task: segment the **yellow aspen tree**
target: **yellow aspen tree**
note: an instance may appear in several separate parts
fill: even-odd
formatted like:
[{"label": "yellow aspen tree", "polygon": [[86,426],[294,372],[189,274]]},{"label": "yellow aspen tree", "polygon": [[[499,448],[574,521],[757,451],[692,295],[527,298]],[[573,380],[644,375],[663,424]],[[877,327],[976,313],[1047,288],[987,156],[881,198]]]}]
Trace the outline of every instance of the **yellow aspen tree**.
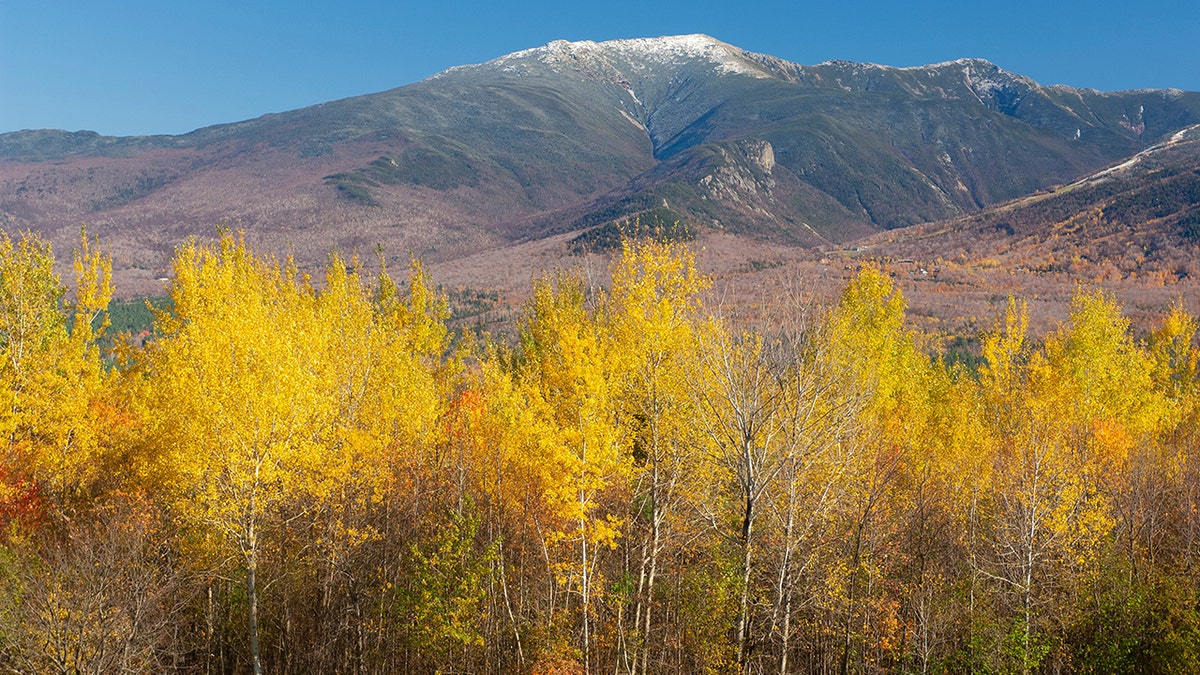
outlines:
[{"label": "yellow aspen tree", "polygon": [[[53,260],[49,245],[28,234],[14,246],[5,236],[0,244],[0,316],[3,359],[0,364],[5,431],[3,467],[27,485],[36,485],[51,525],[15,543],[16,572],[4,581],[4,595],[16,601],[15,611],[1,619],[0,642],[11,657],[9,667],[38,671],[87,672],[152,668],[168,622],[169,565],[160,558],[162,539],[149,533],[148,520],[126,519],[123,515],[140,500],[122,493],[132,486],[118,482],[132,474],[122,463],[124,450],[114,441],[125,412],[113,393],[115,378],[106,371],[97,342],[107,325],[106,309],[111,295],[109,258],[95,249],[84,231],[74,255],[76,290],[65,308],[58,304],[64,292],[52,270]],[[4,516],[28,517],[35,504],[18,500],[16,512]],[[4,534],[29,534],[5,522]]]},{"label": "yellow aspen tree", "polygon": [[1178,400],[1194,393],[1197,385],[1200,381],[1200,347],[1194,346],[1195,337],[1200,327],[1200,322],[1183,308],[1181,301],[1176,301],[1170,308],[1161,325],[1151,336],[1148,347],[1153,362],[1151,376],[1156,387],[1171,399]]},{"label": "yellow aspen tree", "polygon": [[1149,349],[1153,364],[1152,379],[1157,390],[1168,399],[1169,411],[1158,446],[1158,482],[1152,486],[1158,493],[1168,495],[1171,501],[1169,522],[1173,523],[1172,543],[1163,550],[1178,564],[1185,567],[1193,565],[1197,550],[1194,542],[1200,542],[1200,347],[1195,344],[1200,322],[1184,310],[1180,301],[1168,311],[1161,327],[1150,336]]},{"label": "yellow aspen tree", "polygon": [[108,326],[107,307],[112,296],[111,275],[111,259],[100,251],[94,250],[85,232],[81,231],[80,248],[73,253],[73,266],[76,278],[76,290],[72,305],[73,320],[61,367],[65,370],[71,392],[60,408],[72,418],[63,434],[68,440],[59,442],[59,450],[44,471],[58,477],[57,491],[67,500],[72,493],[81,493],[87,485],[95,481],[103,467],[114,468],[102,457],[100,421],[97,417],[97,408],[111,378],[106,374],[97,342]]},{"label": "yellow aspen tree", "polygon": [[[374,423],[371,433],[392,446],[392,452],[417,457],[438,464],[445,470],[461,474],[461,468],[446,466],[458,459],[437,455],[447,448],[444,419],[462,370],[462,353],[450,353],[450,337],[445,322],[448,316],[447,300],[435,291],[428,276],[419,263],[414,260],[409,271],[407,287],[402,292],[385,272],[381,274],[376,295],[378,357],[365,388],[371,403],[369,407],[379,411],[368,416]],[[460,501],[462,481],[460,476],[454,480],[459,485]]]},{"label": "yellow aspen tree", "polygon": [[1046,655],[1034,624],[1043,572],[1057,539],[1066,533],[1060,528],[1051,528],[1051,523],[1061,518],[1069,489],[1069,473],[1062,461],[1061,443],[1053,423],[1056,389],[1045,384],[1049,374],[1043,358],[1030,349],[1026,340],[1028,320],[1024,307],[1010,302],[1004,329],[986,336],[982,350],[987,362],[981,372],[981,385],[985,393],[988,420],[996,438],[987,551],[981,552],[979,572],[999,585],[999,598],[1016,596],[1016,620],[1003,644],[994,646],[997,653],[1013,654],[1019,670],[1029,673]]},{"label": "yellow aspen tree", "polygon": [[[914,665],[924,672],[933,668],[952,639],[968,634],[979,605],[985,605],[978,559],[981,542],[981,505],[986,504],[994,450],[978,383],[961,363],[946,369],[937,369],[931,379],[929,409],[924,442],[918,447],[912,472],[911,516],[905,520],[905,537],[917,544],[907,552],[915,559],[918,576],[916,586],[903,592],[912,618],[912,646]],[[970,663],[977,662],[976,643],[968,641],[961,655]]]},{"label": "yellow aspen tree", "polygon": [[650,655],[654,626],[655,588],[661,571],[663,552],[682,505],[682,497],[696,462],[691,451],[696,447],[693,420],[694,409],[687,385],[697,366],[695,334],[700,294],[709,284],[697,271],[691,254],[685,247],[648,241],[640,242],[626,241],[613,269],[607,318],[616,353],[622,358],[619,368],[620,407],[633,438],[631,450],[633,463],[630,527],[641,530],[637,541],[627,537],[626,547],[638,546],[633,594],[633,634],[626,639],[624,625],[618,626],[619,640],[624,646],[618,656],[630,673],[651,672]]},{"label": "yellow aspen tree", "polygon": [[1081,510],[1080,541],[1072,562],[1085,578],[1096,576],[1103,545],[1118,527],[1130,554],[1130,563],[1136,566],[1140,557],[1138,541],[1143,541],[1153,520],[1143,507],[1154,488],[1146,484],[1139,490],[1136,484],[1150,479],[1157,461],[1153,447],[1170,414],[1168,401],[1153,383],[1153,357],[1134,341],[1116,298],[1100,291],[1078,291],[1073,301],[1069,325],[1046,340],[1047,359],[1063,374],[1064,387],[1073,393],[1069,412],[1072,425],[1069,442],[1086,500],[1086,508]]},{"label": "yellow aspen tree", "polygon": [[54,260],[49,244],[30,234],[13,243],[6,232],[0,234],[0,356],[4,357],[0,363],[0,429],[3,433],[3,455],[0,468],[4,473],[0,494],[8,517],[20,516],[32,506],[36,489],[31,465],[40,449],[35,447],[41,422],[38,409],[43,398],[41,393],[44,371],[55,362],[55,353],[65,339],[65,320],[58,306],[64,290],[53,268]]},{"label": "yellow aspen tree", "polygon": [[552,499],[557,503],[564,526],[554,537],[573,546],[579,555],[571,562],[556,566],[564,582],[577,589],[580,601],[579,616],[584,671],[592,672],[593,604],[602,585],[595,576],[600,551],[614,547],[623,527],[619,516],[601,504],[611,486],[621,484],[629,470],[628,454],[623,451],[622,436],[616,416],[613,352],[611,342],[597,327],[595,318],[588,310],[585,289],[579,278],[561,274],[552,282],[544,278],[536,284],[521,331],[525,361],[524,376],[532,379],[555,428],[558,462],[566,472]]},{"label": "yellow aspen tree", "polygon": [[[514,372],[512,365],[517,356],[494,345],[489,348],[475,376],[479,395],[478,405],[468,409],[474,434],[470,451],[477,494],[487,515],[489,545],[496,547],[496,576],[500,585],[497,605],[501,605],[510,628],[518,666],[525,667],[528,658],[536,661],[561,659],[555,631],[561,600],[558,551],[551,551],[563,528],[564,501],[572,498],[562,487],[578,468],[562,449],[557,422],[536,380]],[[528,632],[546,639],[527,654],[524,634]]]},{"label": "yellow aspen tree", "polygon": [[997,446],[993,476],[992,554],[984,572],[1001,586],[1001,596],[1016,596],[1016,620],[1009,635],[1008,651],[1016,656],[1018,668],[1026,672],[1037,667],[1055,647],[1042,627],[1049,617],[1042,616],[1054,603],[1050,588],[1069,591],[1096,573],[1100,555],[1114,528],[1113,498],[1124,489],[1130,455],[1141,438],[1148,441],[1161,410],[1152,392],[1150,360],[1133,342],[1115,300],[1100,292],[1080,292],[1074,297],[1070,321],[1049,336],[1042,351],[1024,346],[1026,320],[1022,309],[1010,303],[1006,334],[995,334],[985,339],[984,354],[989,360],[980,377]]},{"label": "yellow aspen tree", "polygon": [[7,476],[7,487],[0,488],[10,498],[35,486],[66,518],[88,495],[89,488],[100,474],[100,432],[94,404],[101,398],[107,381],[96,341],[107,325],[105,311],[111,295],[109,258],[92,248],[84,231],[74,258],[77,288],[73,305],[74,322],[69,326],[60,303],[65,291],[53,269],[54,260],[49,244],[29,233],[14,244],[5,233],[0,240],[0,379],[0,430],[5,435],[3,467],[18,474]]},{"label": "yellow aspen tree", "polygon": [[[287,644],[294,623],[305,624],[327,636],[321,650],[285,655],[303,668],[321,670],[337,667],[363,668],[368,637],[393,624],[386,615],[393,610],[390,604],[369,601],[392,582],[379,558],[388,538],[400,538],[390,529],[395,521],[389,517],[404,491],[400,489],[416,447],[436,445],[439,391],[432,383],[432,364],[410,351],[405,325],[394,317],[406,300],[383,269],[375,287],[365,284],[359,263],[331,254],[320,290],[313,293],[311,316],[295,326],[293,338],[314,346],[310,363],[321,404],[327,407],[326,428],[319,432],[319,452],[296,453],[293,470],[305,478],[296,491],[279,501],[273,519],[280,529],[273,571],[286,579],[278,584],[280,640]],[[306,598],[322,610],[300,618]],[[378,300],[386,285],[389,297],[386,309]]]},{"label": "yellow aspen tree", "polygon": [[290,264],[283,270],[273,262],[256,258],[242,240],[226,233],[215,246],[189,242],[176,252],[172,290],[175,316],[160,315],[161,337],[148,354],[153,396],[151,403],[155,439],[177,473],[172,502],[183,523],[212,538],[219,559],[230,550],[245,566],[249,637],[253,672],[261,673],[258,576],[265,548],[266,527],[283,502],[320,484],[313,475],[325,446],[326,435],[337,412],[326,381],[327,329],[315,320],[317,300],[311,287]]},{"label": "yellow aspen tree", "polygon": [[1067,442],[1080,495],[1067,547],[1060,557],[1065,587],[1078,604],[1091,605],[1097,589],[1120,568],[1128,570],[1119,584],[1126,587],[1145,581],[1156,541],[1162,536],[1158,503],[1166,481],[1164,462],[1157,447],[1162,430],[1169,425],[1172,410],[1168,399],[1154,381],[1154,357],[1131,338],[1129,324],[1115,298],[1105,292],[1078,290],[1072,302],[1069,323],[1047,339],[1045,350],[1048,359],[1062,375],[1061,387],[1072,394],[1061,423],[1069,429]]},{"label": "yellow aspen tree", "polygon": [[445,439],[441,425],[458,363],[443,361],[448,342],[445,302],[429,289],[428,277],[414,261],[406,294],[401,292],[384,268],[373,291],[364,287],[356,262],[349,265],[335,254],[327,268],[323,288],[315,300],[311,341],[322,349],[313,365],[322,369],[317,379],[325,384],[332,408],[331,425],[324,455],[319,458],[321,484],[313,486],[312,494],[320,500],[349,498],[349,491],[359,490],[358,498],[377,502],[395,479],[394,473],[410,457],[432,458]]},{"label": "yellow aspen tree", "polygon": [[[874,525],[886,508],[898,476],[912,469],[928,412],[929,361],[918,353],[912,335],[904,329],[905,300],[888,275],[875,267],[865,267],[846,288],[829,317],[827,329],[832,361],[865,399],[859,413],[858,447],[849,470],[849,482],[854,488],[846,498],[846,512],[849,518],[848,583],[840,591],[845,593],[839,671],[849,672],[852,652],[865,660],[867,652],[859,646],[864,637],[856,627],[865,627],[871,619],[867,598],[862,597],[884,571],[875,560]],[[883,615],[874,617],[877,625],[895,626],[894,610],[889,607]]]},{"label": "yellow aspen tree", "polygon": [[475,489],[476,451],[472,434],[479,420],[475,393],[462,376],[462,347],[452,354],[445,322],[447,311],[445,298],[434,292],[424,270],[414,260],[404,292],[382,274],[376,299],[383,340],[369,399],[378,423],[369,432],[386,443],[397,482],[391,498],[417,522],[405,524],[413,532],[407,555],[408,577],[397,582],[404,612],[421,619],[406,639],[423,647],[424,656],[441,672],[470,667],[454,664],[454,659],[484,645],[484,604],[496,541],[476,546],[485,529]]}]

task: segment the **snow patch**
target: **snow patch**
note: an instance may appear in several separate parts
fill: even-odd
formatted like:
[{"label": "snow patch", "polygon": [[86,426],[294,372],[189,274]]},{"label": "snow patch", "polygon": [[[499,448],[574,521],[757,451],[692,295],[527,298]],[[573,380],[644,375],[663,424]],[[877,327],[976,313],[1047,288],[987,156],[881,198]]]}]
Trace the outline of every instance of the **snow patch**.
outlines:
[{"label": "snow patch", "polygon": [[1200,131],[1200,125],[1193,125],[1178,131],[1164,142],[1153,145],[1138,153],[1129,159],[1121,163],[1103,170],[1076,182],[1075,185],[1086,183],[1099,180],[1137,165],[1147,156],[1159,150],[1181,143],[1189,141],[1189,136]]},{"label": "snow patch", "polygon": [[817,64],[815,67],[835,67],[852,70],[854,74],[858,74],[865,70],[896,70],[896,68],[889,66],[868,62],[858,62],[839,59],[827,60]]},{"label": "snow patch", "polygon": [[769,74],[753,63],[742,50],[702,34],[628,39],[602,42],[588,41],[569,42],[564,40],[553,41],[542,47],[519,51],[499,58],[489,63],[499,66],[526,59],[534,59],[554,66],[572,63],[587,58],[608,61],[614,58],[623,58],[631,61],[664,65],[681,65],[691,60],[702,59],[711,62],[721,74],[736,73],[769,79]]},{"label": "snow patch", "polygon": [[1181,130],[1172,135],[1168,142],[1170,144],[1178,143],[1186,139],[1189,132],[1196,130],[1197,127],[1193,126]]},{"label": "snow patch", "polygon": [[996,68],[996,66],[985,59],[970,57],[924,65],[911,66],[896,68],[899,70],[907,71],[920,70],[937,70],[956,67],[967,66],[971,66],[991,68]]}]

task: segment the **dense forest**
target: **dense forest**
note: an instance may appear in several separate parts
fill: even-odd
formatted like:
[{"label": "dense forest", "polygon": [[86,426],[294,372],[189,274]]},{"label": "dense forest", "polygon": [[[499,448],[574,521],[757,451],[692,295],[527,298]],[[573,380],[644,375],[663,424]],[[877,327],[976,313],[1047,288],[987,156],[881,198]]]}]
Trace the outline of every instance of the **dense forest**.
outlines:
[{"label": "dense forest", "polygon": [[450,332],[446,304],[417,262],[400,283],[333,254],[319,282],[227,235],[177,250],[169,305],[145,340],[106,337],[110,260],[83,236],[75,258],[75,287],[68,291],[54,271],[50,246],[32,235],[0,241],[0,668],[10,672],[381,673],[1200,672],[1200,393],[1195,318],[1167,306],[1155,331],[1135,336],[1114,298],[1099,289],[1079,288],[1070,315],[1045,337],[1031,337],[1019,298],[983,337],[978,366],[941,357],[930,339],[906,328],[904,300],[886,273],[865,267],[831,307],[811,307],[777,291],[747,318],[732,315],[711,297],[686,245],[627,241],[603,280],[561,271],[539,279],[511,340]]}]

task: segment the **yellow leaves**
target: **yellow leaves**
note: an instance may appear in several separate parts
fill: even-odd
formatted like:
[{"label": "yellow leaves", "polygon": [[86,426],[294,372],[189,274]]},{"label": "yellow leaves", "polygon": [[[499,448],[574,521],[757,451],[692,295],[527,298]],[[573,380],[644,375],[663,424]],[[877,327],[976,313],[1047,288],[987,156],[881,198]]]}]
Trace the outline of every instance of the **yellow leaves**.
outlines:
[{"label": "yellow leaves", "polygon": [[696,269],[691,253],[680,247],[652,242],[638,243],[626,242],[621,258],[614,264],[612,289],[607,315],[617,361],[614,365],[614,375],[619,379],[622,414],[637,421],[635,429],[638,460],[652,464],[679,450],[693,433],[691,396],[688,389],[688,379],[694,379],[697,368],[699,296],[710,284]]},{"label": "yellow leaves", "polygon": [[1028,312],[1026,302],[1018,302],[1010,296],[1004,319],[1004,325],[1002,329],[998,327],[983,338],[980,354],[987,360],[982,373],[989,389],[997,391],[1007,391],[1016,384],[1017,369],[1027,356],[1026,338],[1028,326]]},{"label": "yellow leaves", "polygon": [[[1151,457],[1161,429],[1169,427],[1172,404],[1164,394],[1172,391],[1169,372],[1179,363],[1180,337],[1191,330],[1186,315],[1175,313],[1146,349],[1134,341],[1113,295],[1080,289],[1073,299],[1070,319],[1050,334],[1039,348],[1026,338],[1027,319],[1024,307],[1010,301],[1004,327],[983,338],[983,352],[988,362],[981,374],[980,385],[987,412],[987,431],[994,449],[990,482],[985,489],[986,538],[997,551],[1004,551],[991,568],[1036,599],[1055,583],[1079,583],[1097,576],[1122,518],[1126,537],[1141,537],[1132,530],[1130,505],[1137,497],[1132,464]],[[1169,475],[1169,465],[1160,468]]]},{"label": "yellow leaves", "polygon": [[[939,367],[904,326],[904,300],[885,273],[868,268],[819,320],[768,333],[706,317],[700,298],[707,285],[685,248],[627,243],[606,293],[564,273],[537,281],[513,350],[493,345],[475,358],[449,353],[445,302],[416,262],[406,283],[365,279],[357,262],[334,255],[316,287],[290,263],[259,257],[234,235],[215,242],[185,244],[176,258],[175,314],[160,314],[161,339],[131,353],[121,372],[106,374],[94,348],[108,296],[108,262],[85,241],[75,259],[79,289],[69,322],[45,244],[0,240],[0,378],[0,430],[4,435],[0,516],[36,494],[84,494],[119,465],[155,498],[173,506],[180,550],[193,568],[254,560],[264,587],[310,592],[305,583],[339,585],[395,603],[362,620],[409,638],[430,624],[423,647],[468,663],[485,627],[523,641],[532,655],[554,640],[596,638],[595,654],[611,654],[622,629],[657,659],[661,636],[680,629],[697,654],[734,667],[712,636],[732,636],[743,590],[752,644],[775,645],[788,616],[791,655],[823,642],[879,652],[861,663],[891,663],[923,628],[970,631],[961,594],[1040,627],[1036,614],[1095,577],[1128,536],[1131,550],[1168,550],[1180,524],[1195,518],[1196,320],[1176,306],[1146,345],[1135,341],[1113,297],[1092,291],[1078,295],[1070,319],[1042,342],[1030,334],[1026,307],[1016,301],[981,343],[982,371]],[[289,601],[273,590],[262,608],[266,617]],[[225,600],[238,613],[241,593]]]},{"label": "yellow leaves", "polygon": [[1093,449],[1093,458],[1098,477],[1110,477],[1124,472],[1125,465],[1137,442],[1124,424],[1112,419],[1097,419],[1092,422],[1089,434]]},{"label": "yellow leaves", "polygon": [[709,287],[709,281],[696,270],[693,256],[684,248],[654,242],[625,242],[622,255],[614,265],[611,291],[614,331],[619,342],[645,344],[645,350],[654,353],[680,348],[680,340],[686,340],[690,333],[689,326],[699,308],[699,294]]},{"label": "yellow leaves", "polygon": [[607,514],[604,519],[595,521],[593,527],[592,542],[599,545],[607,546],[611,549],[615,549],[618,543],[618,539],[622,536],[622,529],[625,524],[624,519],[611,514]]},{"label": "yellow leaves", "polygon": [[1148,354],[1134,343],[1114,298],[1101,292],[1080,291],[1073,300],[1071,320],[1048,337],[1043,348],[1035,350],[1026,343],[1027,315],[1025,307],[1010,300],[1004,328],[985,336],[981,350],[988,361],[980,380],[999,425],[1018,426],[1024,416],[1040,419],[1047,429],[1057,429],[1065,435],[1071,427],[1085,431],[1122,428],[1129,434],[1145,434],[1156,429],[1165,410],[1163,399],[1153,391],[1150,375],[1153,366]]},{"label": "yellow leaves", "polygon": [[448,334],[445,322],[449,315],[447,299],[433,291],[430,278],[420,263],[413,258],[410,267],[407,299],[402,298],[394,282],[388,275],[384,265],[381,270],[376,295],[376,303],[384,324],[390,326],[403,341],[405,351],[423,357],[440,357],[444,349]]},{"label": "yellow leaves", "polygon": [[832,344],[845,344],[850,351],[844,358],[879,364],[886,363],[894,357],[894,350],[902,348],[905,302],[901,293],[895,289],[891,279],[879,269],[865,266],[858,276],[847,286],[829,320],[830,340]]},{"label": "yellow leaves", "polygon": [[525,395],[533,409],[545,415],[541,426],[549,445],[542,447],[552,454],[546,458],[550,465],[560,467],[564,477],[558,485],[548,488],[547,495],[558,502],[556,510],[567,523],[589,518],[595,503],[592,495],[604,489],[609,480],[621,472],[625,464],[617,425],[615,397],[617,355],[612,342],[598,324],[601,319],[586,310],[584,286],[579,278],[560,273],[556,278],[538,280],[522,329],[525,362],[520,376]]},{"label": "yellow leaves", "polygon": [[59,310],[58,304],[65,290],[53,270],[54,260],[49,243],[32,234],[27,234],[14,244],[7,233],[0,233],[0,337],[6,376],[15,378],[23,375],[29,359],[38,351],[48,349],[64,330],[64,318]]},{"label": "yellow leaves", "polygon": [[3,384],[0,400],[0,427],[7,441],[4,449],[6,466],[16,466],[35,440],[31,437],[44,423],[43,416],[54,410],[41,408],[48,401],[44,389],[56,378],[57,362],[63,356],[66,324],[57,304],[65,291],[53,269],[54,261],[49,244],[32,235],[23,236],[15,245],[6,233],[0,232],[0,380]]},{"label": "yellow leaves", "polygon": [[1152,395],[1149,358],[1134,344],[1128,332],[1129,322],[1122,317],[1115,298],[1100,291],[1081,291],[1073,298],[1070,322],[1046,339],[1045,354],[1054,372],[1048,386],[1070,392],[1073,397],[1076,414],[1084,419],[1110,417],[1120,419],[1144,429],[1153,428],[1158,410]]},{"label": "yellow leaves", "polygon": [[605,426],[611,424],[611,377],[615,356],[611,343],[598,325],[598,319],[585,308],[585,296],[582,280],[562,274],[553,280],[544,279],[535,284],[535,292],[522,332],[526,356],[527,377],[539,385],[559,427],[559,433],[585,463],[589,444],[597,452],[604,452],[603,446],[612,439]]},{"label": "yellow leaves", "polygon": [[1152,378],[1157,388],[1176,399],[1195,393],[1200,373],[1200,347],[1193,346],[1195,336],[1200,325],[1196,318],[1185,312],[1181,301],[1176,301],[1171,307],[1160,328],[1152,334],[1149,343],[1150,354],[1153,364]]},{"label": "yellow leaves", "polygon": [[[161,316],[162,337],[149,352],[152,435],[178,473],[175,483],[176,507],[193,524],[214,527],[244,547],[251,540],[254,521],[286,503],[304,511],[329,502],[347,509],[365,500],[378,501],[391,482],[397,454],[416,452],[435,444],[443,431],[438,419],[443,415],[451,371],[434,358],[444,349],[445,331],[441,326],[440,303],[427,288],[419,268],[414,269],[413,298],[404,298],[390,289],[378,303],[360,282],[357,268],[332,255],[322,292],[316,290],[291,266],[256,257],[241,240],[227,234],[214,246],[191,242],[180,248],[175,264],[175,316]],[[349,523],[341,534],[343,543],[352,547],[358,539]]]},{"label": "yellow leaves", "polygon": [[924,398],[928,390],[929,361],[918,353],[912,336],[904,327],[905,301],[888,276],[876,268],[866,266],[844,291],[836,307],[828,317],[823,339],[829,346],[834,367],[845,373],[852,388],[869,396],[866,414],[873,419],[873,424],[896,440],[908,444],[919,427],[915,422],[924,415]]},{"label": "yellow leaves", "polygon": [[[561,272],[537,280],[520,327],[520,349],[510,360],[495,350],[482,367],[485,385],[484,398],[502,422],[494,461],[497,478],[524,480],[515,488],[535,491],[536,500],[522,502],[527,519],[532,515],[545,551],[547,567],[561,586],[580,595],[585,625],[605,587],[596,560],[624,540],[631,523],[622,517],[635,485],[657,491],[656,509],[669,509],[665,483],[675,483],[687,437],[694,432],[687,376],[697,356],[694,329],[699,293],[706,285],[685,249],[651,243],[626,245],[621,258],[614,263],[611,293],[587,287],[578,275]],[[662,478],[644,478],[652,469],[662,466]],[[661,511],[655,514],[655,527],[663,527]],[[641,481],[656,482],[651,489]]]},{"label": "yellow leaves", "polygon": [[[575,530],[561,530],[548,533],[545,543],[551,547],[561,547],[568,557],[573,549],[577,549],[581,540],[591,547],[604,547],[610,549],[615,549],[624,535],[623,530],[626,524],[624,519],[613,514],[605,514],[601,517],[593,517],[582,509],[578,509],[574,514],[577,524],[582,517],[583,521]],[[564,576],[571,574],[572,566],[577,565],[578,561],[562,562],[560,567]]]},{"label": "yellow leaves", "polygon": [[111,273],[111,259],[99,251],[93,250],[85,229],[81,230],[80,248],[73,253],[73,265],[76,277],[76,286],[74,319],[72,335],[77,341],[94,349],[92,343],[109,325],[106,311],[112,296]]},{"label": "yellow leaves", "polygon": [[530,389],[532,385],[517,380],[498,363],[499,356],[492,356],[481,364],[477,385],[481,389],[477,422],[473,421],[479,432],[474,438],[471,454],[485,494],[495,503],[516,507],[527,489],[539,494],[556,487],[563,489],[557,478],[563,474],[563,467],[557,463],[553,450],[555,437],[549,413]]},{"label": "yellow leaves", "polygon": [[108,257],[91,249],[85,233],[81,237],[81,250],[75,253],[77,288],[74,306],[74,324],[68,335],[65,313],[59,304],[65,291],[53,271],[53,257],[49,244],[28,233],[15,244],[4,234],[0,240],[0,426],[6,442],[0,453],[5,465],[43,486],[45,494],[60,505],[83,496],[100,474],[102,421],[96,418],[93,403],[105,394],[106,380],[95,341],[107,323],[105,312],[111,292]]}]

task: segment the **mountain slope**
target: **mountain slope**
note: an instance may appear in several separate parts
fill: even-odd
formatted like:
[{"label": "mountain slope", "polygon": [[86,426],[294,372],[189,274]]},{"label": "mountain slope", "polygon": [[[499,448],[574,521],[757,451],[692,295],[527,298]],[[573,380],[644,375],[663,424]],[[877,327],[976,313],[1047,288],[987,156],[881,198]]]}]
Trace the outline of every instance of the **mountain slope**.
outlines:
[{"label": "mountain slope", "polygon": [[1090,268],[1104,267],[1115,277],[1138,276],[1184,277],[1200,275],[1200,154],[1200,124],[1176,132],[1167,139],[1121,163],[1054,190],[1021,198],[954,221],[925,225],[878,236],[866,242],[876,254],[897,258],[928,258],[936,256],[966,260],[990,260],[1006,269],[1023,269],[1035,274],[1080,272]]},{"label": "mountain slope", "polygon": [[1123,159],[1200,119],[1200,94],[1174,91],[1100,92],[1043,86],[983,61],[968,59],[913,69],[834,61],[808,67],[741,50],[703,35],[603,42],[555,42],[474,66],[459,66],[409,86],[173,136],[117,138],[46,130],[0,134],[0,224],[7,229],[34,228],[67,243],[83,221],[112,247],[123,276],[152,286],[179,240],[222,223],[247,230],[248,238],[271,250],[292,252],[303,264],[316,265],[330,247],[363,251],[380,244],[397,260],[410,250],[430,259],[448,259],[518,241],[643,219],[682,220],[690,231],[709,228],[762,239],[808,245],[844,242],[871,232],[950,218],[1083,176]]}]

